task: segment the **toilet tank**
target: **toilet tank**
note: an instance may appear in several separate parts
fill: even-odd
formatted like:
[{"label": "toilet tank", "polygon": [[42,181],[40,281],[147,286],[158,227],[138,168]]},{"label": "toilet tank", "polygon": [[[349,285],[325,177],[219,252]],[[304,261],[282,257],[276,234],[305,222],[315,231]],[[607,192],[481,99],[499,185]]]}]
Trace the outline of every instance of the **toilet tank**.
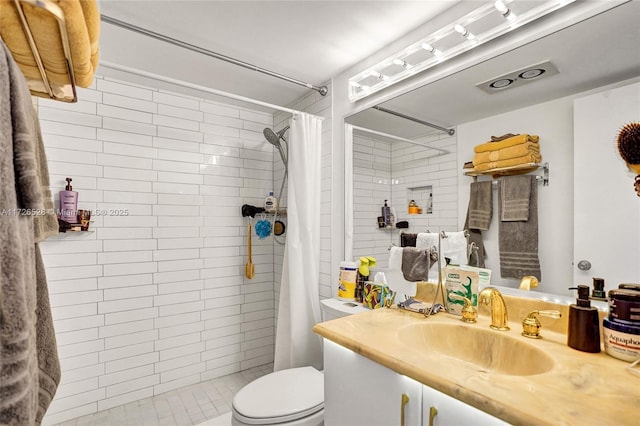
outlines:
[{"label": "toilet tank", "polygon": [[355,302],[346,301],[333,298],[329,298],[320,300],[322,315],[322,320],[326,321],[362,312],[369,311],[361,305]]}]

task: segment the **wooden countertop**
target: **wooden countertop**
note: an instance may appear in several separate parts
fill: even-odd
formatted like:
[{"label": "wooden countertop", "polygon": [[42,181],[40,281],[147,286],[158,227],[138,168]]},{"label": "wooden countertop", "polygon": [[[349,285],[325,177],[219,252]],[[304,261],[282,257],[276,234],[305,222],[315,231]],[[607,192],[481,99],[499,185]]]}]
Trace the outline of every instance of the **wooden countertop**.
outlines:
[{"label": "wooden countertop", "polygon": [[[582,352],[566,346],[566,334],[552,329],[566,328],[567,307],[528,299],[505,296],[511,320],[509,331],[496,331],[489,328],[490,319],[487,308],[481,307],[476,324],[464,324],[456,316],[443,312],[428,318],[418,314],[394,308],[383,308],[317,324],[313,330],[322,336],[378,363],[512,424],[587,425],[640,425],[640,377],[625,370],[629,363],[611,357],[603,351],[596,354]],[[478,327],[493,333],[506,333],[511,338],[521,340],[523,344],[533,345],[551,357],[554,364],[548,372],[525,376],[501,374],[481,369],[471,364],[432,351],[412,349],[410,341],[401,341],[398,331],[412,324],[425,322],[457,324],[466,327]],[[521,336],[523,312],[535,309],[548,309],[556,307],[563,311],[563,319],[557,321],[541,318],[543,339],[531,339]],[[510,361],[527,355],[517,349],[503,353]]]}]

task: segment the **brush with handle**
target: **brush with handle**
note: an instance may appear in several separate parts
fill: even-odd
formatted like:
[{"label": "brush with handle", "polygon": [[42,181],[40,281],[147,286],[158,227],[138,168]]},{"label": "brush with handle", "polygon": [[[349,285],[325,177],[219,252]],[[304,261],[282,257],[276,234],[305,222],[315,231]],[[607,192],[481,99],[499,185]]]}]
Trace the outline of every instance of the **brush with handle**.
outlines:
[{"label": "brush with handle", "polygon": [[625,162],[629,170],[637,174],[635,178],[634,184],[636,192],[640,197],[640,123],[636,122],[632,122],[623,126],[618,135],[617,142],[619,154]]}]

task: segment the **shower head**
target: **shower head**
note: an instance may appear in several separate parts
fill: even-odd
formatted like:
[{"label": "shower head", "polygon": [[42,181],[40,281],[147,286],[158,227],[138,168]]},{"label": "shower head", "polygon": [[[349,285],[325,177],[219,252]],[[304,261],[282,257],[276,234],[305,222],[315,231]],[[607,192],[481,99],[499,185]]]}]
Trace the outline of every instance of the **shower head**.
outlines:
[{"label": "shower head", "polygon": [[267,141],[271,144],[277,147],[281,145],[280,143],[280,139],[286,140],[284,137],[285,132],[291,127],[287,125],[283,129],[276,133],[270,128],[266,128],[263,130],[263,134]]}]

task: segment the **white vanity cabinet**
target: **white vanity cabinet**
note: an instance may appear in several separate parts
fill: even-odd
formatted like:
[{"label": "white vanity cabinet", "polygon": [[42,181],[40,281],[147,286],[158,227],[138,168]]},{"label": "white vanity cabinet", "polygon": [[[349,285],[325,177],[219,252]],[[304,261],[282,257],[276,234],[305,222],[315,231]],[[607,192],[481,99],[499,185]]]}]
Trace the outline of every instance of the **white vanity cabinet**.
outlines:
[{"label": "white vanity cabinet", "polygon": [[[395,372],[331,341],[324,339],[324,345],[325,405],[324,426],[402,426],[402,410],[404,413],[404,426],[420,425],[422,413],[422,384],[412,379]],[[403,394],[408,398],[407,402],[403,403]]]},{"label": "white vanity cabinet", "polygon": [[[445,426],[469,424],[478,425],[507,425],[503,421],[484,412],[400,374],[329,340],[324,339],[324,360],[325,426],[387,426],[391,425],[417,426],[424,425]],[[430,423],[431,407],[437,410]]]},{"label": "white vanity cabinet", "polygon": [[423,413],[423,425],[436,426],[467,425],[481,426],[490,425],[507,425],[509,424],[495,417],[445,394],[427,386],[423,386],[423,393],[422,397]]}]

